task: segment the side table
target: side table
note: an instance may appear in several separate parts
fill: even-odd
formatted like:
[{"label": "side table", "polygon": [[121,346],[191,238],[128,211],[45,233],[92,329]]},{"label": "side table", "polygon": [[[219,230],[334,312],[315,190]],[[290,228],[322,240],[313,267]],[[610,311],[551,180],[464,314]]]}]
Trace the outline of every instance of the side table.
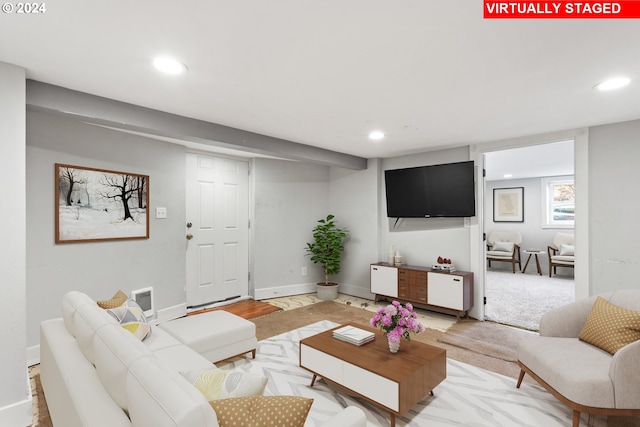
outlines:
[{"label": "side table", "polygon": [[527,261],[526,262],[522,270],[522,273],[525,273],[527,267],[532,256],[536,257],[535,258],[537,269],[539,275],[542,275],[541,266],[540,267],[539,256],[540,254],[544,254],[545,252],[540,250],[532,249],[527,249],[523,250],[523,252],[528,255]]}]

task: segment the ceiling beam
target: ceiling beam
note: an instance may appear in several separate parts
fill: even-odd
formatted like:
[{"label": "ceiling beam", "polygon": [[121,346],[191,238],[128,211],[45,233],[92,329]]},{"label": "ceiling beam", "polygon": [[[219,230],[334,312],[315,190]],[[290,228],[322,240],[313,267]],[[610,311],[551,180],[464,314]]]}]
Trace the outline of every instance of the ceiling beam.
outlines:
[{"label": "ceiling beam", "polygon": [[85,122],[128,131],[145,133],[154,136],[176,139],[292,160],[309,162],[358,170],[367,169],[367,160],[363,158],[247,131],[218,124],[177,115],[136,105],[114,100],[28,79],[26,98],[27,110],[62,115]]}]

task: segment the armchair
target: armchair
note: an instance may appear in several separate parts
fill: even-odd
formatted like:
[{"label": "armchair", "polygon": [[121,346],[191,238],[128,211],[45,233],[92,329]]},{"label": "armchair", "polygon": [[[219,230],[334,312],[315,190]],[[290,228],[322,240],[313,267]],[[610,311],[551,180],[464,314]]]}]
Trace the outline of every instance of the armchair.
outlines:
[{"label": "armchair", "polygon": [[573,234],[565,233],[556,233],[553,241],[553,245],[549,245],[547,249],[549,262],[549,277],[552,277],[552,272],[557,274],[556,266],[574,268],[575,258],[574,252],[575,244],[575,239]]},{"label": "armchair", "polygon": [[521,234],[518,232],[494,231],[489,234],[487,241],[487,247],[486,258],[488,262],[488,267],[491,267],[491,262],[493,261],[508,262],[512,264],[512,270],[515,274],[515,266],[517,263],[519,270],[521,267],[520,245],[522,241]]},{"label": "armchair", "polygon": [[[579,427],[581,412],[601,415],[640,416],[640,369],[640,340],[626,344],[612,354],[579,338],[598,296],[593,296],[549,311],[542,316],[540,324],[540,335],[526,338],[520,341],[518,348],[518,364],[521,370],[517,384],[519,389],[525,374],[529,375],[561,402],[573,410],[573,427]],[[599,296],[622,309],[640,311],[640,290],[636,289],[610,291]]]}]

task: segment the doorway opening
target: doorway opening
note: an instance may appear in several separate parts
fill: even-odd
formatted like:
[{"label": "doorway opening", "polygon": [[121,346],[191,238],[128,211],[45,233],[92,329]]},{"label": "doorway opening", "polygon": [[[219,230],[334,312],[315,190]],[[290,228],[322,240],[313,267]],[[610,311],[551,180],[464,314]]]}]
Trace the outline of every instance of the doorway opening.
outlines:
[{"label": "doorway opening", "polygon": [[[557,233],[574,235],[575,226],[574,140],[555,142],[484,153],[484,162],[486,173],[484,188],[484,232],[488,237],[493,233],[520,235],[521,243],[513,249],[519,254],[520,264],[513,265],[509,262],[485,262],[485,319],[537,332],[541,315],[552,309],[575,301],[574,268],[557,267],[549,276],[549,246],[553,246],[554,239]],[[565,187],[553,187],[552,183],[562,183]]]}]

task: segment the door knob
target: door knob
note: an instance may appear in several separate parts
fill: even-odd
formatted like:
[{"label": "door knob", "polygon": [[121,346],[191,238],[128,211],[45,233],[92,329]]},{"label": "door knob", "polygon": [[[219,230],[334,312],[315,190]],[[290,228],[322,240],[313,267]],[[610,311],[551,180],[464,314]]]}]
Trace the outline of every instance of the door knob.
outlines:
[{"label": "door knob", "polygon": [[191,234],[187,234],[186,237],[187,240],[191,240],[193,237],[193,235]]}]

